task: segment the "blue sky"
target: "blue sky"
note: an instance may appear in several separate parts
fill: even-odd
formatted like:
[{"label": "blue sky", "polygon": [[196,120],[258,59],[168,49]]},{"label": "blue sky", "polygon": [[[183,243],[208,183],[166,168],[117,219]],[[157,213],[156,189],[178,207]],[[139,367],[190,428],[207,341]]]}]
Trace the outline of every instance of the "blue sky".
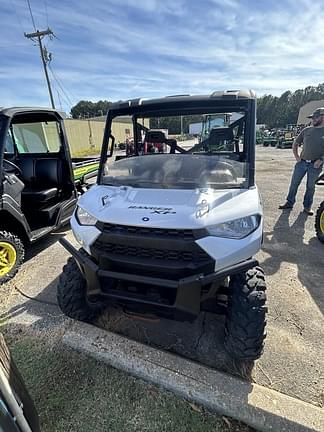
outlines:
[{"label": "blue sky", "polygon": [[[51,66],[56,78],[50,73],[56,105],[67,111],[81,99],[96,101],[100,99],[117,100],[132,97],[151,97],[184,93],[209,93],[214,90],[240,88],[252,88],[260,95],[267,93],[278,95],[288,89],[292,90],[324,82],[324,8],[321,0],[283,0],[279,2],[243,0],[92,0],[30,0],[37,29],[44,29],[49,26],[58,38],[43,41],[53,57]],[[33,28],[26,0],[7,0],[0,3],[1,26],[0,31],[1,58],[0,65],[0,106],[23,105],[49,106],[49,100],[38,49],[32,42],[23,36],[23,32],[32,32]]]}]

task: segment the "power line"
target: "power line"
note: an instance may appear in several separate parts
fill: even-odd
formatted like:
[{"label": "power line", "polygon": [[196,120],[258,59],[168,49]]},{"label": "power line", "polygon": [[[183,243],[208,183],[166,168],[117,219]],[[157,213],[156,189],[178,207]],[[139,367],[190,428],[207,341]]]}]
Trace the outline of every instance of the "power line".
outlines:
[{"label": "power line", "polygon": [[47,0],[44,0],[44,4],[45,8],[46,19],[47,27],[49,27],[48,18],[48,13]]},{"label": "power line", "polygon": [[36,28],[36,27],[32,11],[30,3],[30,0],[26,0],[28,5],[31,18],[35,32],[37,31]]},{"label": "power line", "polygon": [[[49,66],[51,69],[51,71],[56,80],[60,83],[62,87],[64,87],[63,82],[63,81],[59,76],[57,72],[54,72],[53,68],[52,67],[50,63]],[[76,98],[73,94],[72,92],[71,92],[67,89],[65,89],[65,90],[67,94],[67,98],[68,96],[71,101],[74,100],[76,100]]]},{"label": "power line", "polygon": [[65,94],[68,99],[69,99],[72,104],[75,103],[71,100],[74,99],[76,98],[66,89],[65,88],[62,81],[58,75],[56,71],[55,73],[51,65],[49,65],[50,68],[54,78],[57,82],[61,89]]},{"label": "power line", "polygon": [[57,94],[59,102],[61,112],[62,111],[63,111],[62,103],[59,91],[57,89]]},{"label": "power line", "polygon": [[16,4],[15,6],[14,0],[11,0],[11,3],[13,7],[14,11],[15,14],[17,19],[22,32],[23,34],[24,32],[24,30],[23,29],[21,20],[17,11]]},{"label": "power line", "polygon": [[65,103],[65,104],[68,108],[71,104],[70,103],[63,94],[60,93],[59,89],[56,85],[56,84],[55,82],[54,87],[58,96],[59,104],[62,105],[61,100],[62,99]]},{"label": "power line", "polygon": [[51,66],[51,64],[49,64],[49,68],[51,72],[54,79],[60,88],[71,105],[72,107],[74,104],[74,103],[69,96],[65,90],[62,83],[57,75],[53,70]]},{"label": "power line", "polygon": [[74,102],[76,98],[72,95],[72,93],[67,90],[64,86],[62,81],[59,77],[56,71],[55,73],[51,65],[49,65],[50,70],[55,80],[66,97],[69,101],[70,104],[73,105],[76,103]]}]

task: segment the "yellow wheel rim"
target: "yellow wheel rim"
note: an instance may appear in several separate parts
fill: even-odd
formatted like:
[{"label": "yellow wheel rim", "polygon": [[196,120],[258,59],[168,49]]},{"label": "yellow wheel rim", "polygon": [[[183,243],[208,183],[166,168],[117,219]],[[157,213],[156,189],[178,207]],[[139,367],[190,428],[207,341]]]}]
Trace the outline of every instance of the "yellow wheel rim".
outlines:
[{"label": "yellow wheel rim", "polygon": [[323,210],[320,215],[320,229],[323,234],[324,232],[324,210]]},{"label": "yellow wheel rim", "polygon": [[0,242],[0,277],[1,277],[7,274],[11,271],[15,264],[16,263],[17,255],[15,247],[11,244],[3,241],[4,242]]}]

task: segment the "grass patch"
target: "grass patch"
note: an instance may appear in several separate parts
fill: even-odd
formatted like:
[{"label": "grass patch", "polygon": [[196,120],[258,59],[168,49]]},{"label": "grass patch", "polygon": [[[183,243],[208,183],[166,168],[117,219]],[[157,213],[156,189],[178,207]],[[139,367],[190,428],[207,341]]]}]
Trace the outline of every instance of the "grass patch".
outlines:
[{"label": "grass patch", "polygon": [[170,393],[149,385],[126,374],[66,348],[50,336],[46,338],[38,335],[28,336],[15,333],[15,335],[6,334],[6,339],[16,363],[24,379],[38,410],[42,432],[107,431],[114,432],[127,431],[156,432],[154,431],[201,432],[236,431],[245,432],[252,431],[248,427],[239,423],[205,411],[201,408],[177,397]]}]

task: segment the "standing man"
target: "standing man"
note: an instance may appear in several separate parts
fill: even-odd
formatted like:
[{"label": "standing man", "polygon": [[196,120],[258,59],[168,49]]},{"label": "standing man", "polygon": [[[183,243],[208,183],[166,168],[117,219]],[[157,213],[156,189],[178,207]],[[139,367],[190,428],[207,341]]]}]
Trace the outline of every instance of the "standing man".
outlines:
[{"label": "standing man", "polygon": [[[307,174],[307,179],[306,190],[303,202],[304,212],[309,215],[313,215],[312,206],[316,180],[321,172],[324,159],[324,106],[315,110],[312,115],[308,116],[312,121],[313,125],[307,127],[302,130],[293,143],[293,151],[296,162],[288,194],[286,203],[279,206],[279,209],[292,209],[295,203],[295,199],[298,188],[304,176]],[[302,150],[300,156],[298,147],[302,145]]]}]

